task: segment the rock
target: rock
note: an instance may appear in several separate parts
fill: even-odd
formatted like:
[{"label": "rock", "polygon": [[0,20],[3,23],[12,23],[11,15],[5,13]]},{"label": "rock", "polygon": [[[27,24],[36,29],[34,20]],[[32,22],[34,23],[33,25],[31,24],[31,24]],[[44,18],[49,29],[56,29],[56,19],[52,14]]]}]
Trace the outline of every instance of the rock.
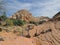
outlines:
[{"label": "rock", "polygon": [[53,16],[53,20],[60,20],[60,12],[57,13],[57,14]]},{"label": "rock", "polygon": [[4,41],[3,37],[0,36],[0,41]]},{"label": "rock", "polygon": [[[55,24],[55,20],[54,22],[50,22],[44,23],[38,26],[34,27],[34,29],[30,30],[30,33],[29,33],[31,37],[37,37],[39,40],[41,44],[42,45],[60,45],[60,39],[59,41],[60,37],[59,38],[60,34],[60,25],[57,24],[60,24],[60,21],[57,21]],[[37,36],[33,36],[36,34],[37,34]],[[37,31],[36,32],[36,30],[37,30]]]},{"label": "rock", "polygon": [[31,21],[32,15],[30,12],[24,9],[21,10],[17,12],[13,15],[9,18],[17,19],[20,19],[27,22]]},{"label": "rock", "polygon": [[48,21],[50,19],[47,17],[42,16],[40,17],[36,17],[32,16],[32,14],[28,11],[24,9],[18,11],[9,18],[17,19],[20,19],[27,22],[33,21],[34,22],[40,22],[38,21],[42,20]]}]

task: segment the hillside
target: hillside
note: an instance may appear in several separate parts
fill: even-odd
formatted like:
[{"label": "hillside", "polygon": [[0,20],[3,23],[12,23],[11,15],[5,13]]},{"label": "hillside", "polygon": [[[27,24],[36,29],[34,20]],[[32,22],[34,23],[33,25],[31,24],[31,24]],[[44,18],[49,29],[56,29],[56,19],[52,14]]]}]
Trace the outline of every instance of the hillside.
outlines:
[{"label": "hillside", "polygon": [[18,11],[9,18],[18,19],[19,19],[23,20],[27,22],[34,21],[34,22],[38,22],[42,19],[46,19],[48,21],[49,18],[47,17],[42,16],[40,17],[35,17],[31,15],[33,14],[28,11],[24,9]]},{"label": "hillside", "polygon": [[[27,10],[21,10],[19,11],[13,15],[10,18],[8,18],[8,22],[10,19],[18,19],[18,21],[19,23],[18,24],[20,23],[21,24],[19,21],[22,20],[26,21],[26,23],[24,25],[21,25],[21,26],[20,25],[8,25],[8,26],[7,25],[0,25],[0,45],[60,45],[60,12],[57,13],[55,16],[53,16],[53,18],[50,19],[50,18],[42,16],[41,17],[33,17],[32,14],[28,11]],[[33,23],[29,23],[30,21],[35,21]],[[35,25],[36,22],[38,25]],[[12,20],[12,21],[15,21],[15,20]],[[40,22],[38,23],[38,22]],[[28,22],[28,23],[27,23]],[[15,24],[16,24],[16,23]]]},{"label": "hillside", "polygon": [[32,15],[30,12],[24,9],[21,10],[12,15],[10,18],[16,19],[20,19],[26,21],[27,22],[31,21]]}]

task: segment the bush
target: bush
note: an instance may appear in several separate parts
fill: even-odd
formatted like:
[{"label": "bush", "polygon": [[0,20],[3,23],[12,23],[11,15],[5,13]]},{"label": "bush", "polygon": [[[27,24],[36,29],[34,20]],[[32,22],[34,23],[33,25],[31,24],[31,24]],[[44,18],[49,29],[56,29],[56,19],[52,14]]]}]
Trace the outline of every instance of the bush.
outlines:
[{"label": "bush", "polygon": [[7,18],[6,13],[4,11],[3,15],[0,16],[0,20],[3,21],[5,21]]},{"label": "bush", "polygon": [[15,19],[7,19],[6,21],[6,25],[10,26],[9,25],[21,26],[25,24],[25,22],[21,20]]},{"label": "bush", "polygon": [[3,21],[7,19],[8,18],[4,15],[3,15],[1,16],[0,17],[2,21],[3,19]]},{"label": "bush", "polygon": [[24,25],[25,22],[21,20],[14,19],[13,22],[14,25],[20,26]]},{"label": "bush", "polygon": [[8,26],[13,25],[13,20],[9,19],[6,20],[6,25]]}]

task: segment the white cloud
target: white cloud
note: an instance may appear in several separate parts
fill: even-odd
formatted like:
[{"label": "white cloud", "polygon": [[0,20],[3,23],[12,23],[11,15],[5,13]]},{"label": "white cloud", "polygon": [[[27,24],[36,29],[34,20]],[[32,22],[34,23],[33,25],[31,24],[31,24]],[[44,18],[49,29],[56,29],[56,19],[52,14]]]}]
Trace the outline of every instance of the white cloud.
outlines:
[{"label": "white cloud", "polygon": [[[46,2],[41,4],[43,7],[42,10],[39,12],[39,14],[45,16],[48,16],[51,17],[59,11],[59,8],[60,8],[60,0],[54,0],[50,2]],[[40,4],[39,4],[40,5]],[[40,13],[41,12],[41,13]]]},{"label": "white cloud", "polygon": [[[8,4],[8,8],[12,10],[16,10],[15,13],[17,10],[26,9],[31,11],[33,15],[35,15],[35,16],[49,16],[49,17],[52,17],[53,15],[56,14],[57,12],[60,11],[59,9],[60,9],[60,0],[45,0],[45,2],[41,2],[42,0],[41,1],[39,0],[36,1],[34,0],[35,2],[32,3],[29,3],[29,2],[20,2],[16,0],[16,1],[13,1],[13,3],[11,3],[10,2]],[[33,10],[33,9],[35,9]],[[44,0],[43,0],[44,1]]]}]

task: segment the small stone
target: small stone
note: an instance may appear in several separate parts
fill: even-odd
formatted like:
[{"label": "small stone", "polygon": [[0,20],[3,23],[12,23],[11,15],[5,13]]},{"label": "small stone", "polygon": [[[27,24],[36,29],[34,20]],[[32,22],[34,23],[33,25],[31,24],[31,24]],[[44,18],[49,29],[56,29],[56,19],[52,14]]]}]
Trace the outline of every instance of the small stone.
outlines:
[{"label": "small stone", "polygon": [[0,37],[0,41],[4,41],[3,37]]}]

